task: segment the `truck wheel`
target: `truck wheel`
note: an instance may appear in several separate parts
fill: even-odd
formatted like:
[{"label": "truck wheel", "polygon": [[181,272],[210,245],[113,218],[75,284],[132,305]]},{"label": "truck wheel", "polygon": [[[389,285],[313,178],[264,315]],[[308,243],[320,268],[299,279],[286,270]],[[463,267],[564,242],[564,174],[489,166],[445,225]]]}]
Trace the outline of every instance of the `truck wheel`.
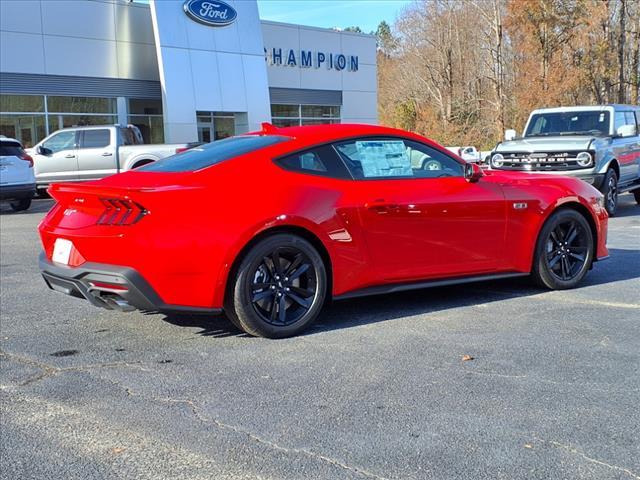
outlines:
[{"label": "truck wheel", "polygon": [[32,201],[30,198],[28,199],[22,199],[17,201],[11,202],[10,203],[11,208],[16,212],[20,211],[24,211],[30,208]]},{"label": "truck wheel", "polygon": [[540,286],[552,289],[565,289],[574,288],[586,275],[591,265],[594,254],[594,238],[590,227],[584,216],[575,210],[567,209],[560,209],[551,215],[542,228],[537,241],[532,272],[532,277]]},{"label": "truck wheel", "polygon": [[272,338],[281,338],[293,336],[309,326],[318,316],[323,306],[327,290],[327,274],[322,258],[314,247],[306,240],[298,236],[290,234],[277,234],[259,241],[245,256],[230,283],[225,304],[225,312],[232,322],[251,335]]},{"label": "truck wheel", "polygon": [[605,207],[609,215],[610,216],[614,216],[617,208],[618,200],[618,177],[614,169],[609,169],[606,175],[603,183],[602,192],[605,197]]},{"label": "truck wheel", "polygon": [[637,203],[640,205],[640,189],[635,189],[637,190],[633,190],[632,192]]}]

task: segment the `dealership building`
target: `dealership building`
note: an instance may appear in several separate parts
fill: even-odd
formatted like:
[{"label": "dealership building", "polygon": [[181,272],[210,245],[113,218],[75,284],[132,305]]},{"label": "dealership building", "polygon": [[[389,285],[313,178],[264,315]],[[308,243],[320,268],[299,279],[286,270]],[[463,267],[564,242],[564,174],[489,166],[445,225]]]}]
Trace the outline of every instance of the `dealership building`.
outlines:
[{"label": "dealership building", "polygon": [[377,123],[376,41],[369,35],[259,20],[258,3],[253,0],[151,0],[147,3],[123,0],[0,0],[0,134],[20,139],[26,145],[32,145],[54,131],[69,126],[119,123],[137,125],[148,143],[202,141],[206,142],[260,128],[261,122],[269,121],[280,126],[326,123]]}]

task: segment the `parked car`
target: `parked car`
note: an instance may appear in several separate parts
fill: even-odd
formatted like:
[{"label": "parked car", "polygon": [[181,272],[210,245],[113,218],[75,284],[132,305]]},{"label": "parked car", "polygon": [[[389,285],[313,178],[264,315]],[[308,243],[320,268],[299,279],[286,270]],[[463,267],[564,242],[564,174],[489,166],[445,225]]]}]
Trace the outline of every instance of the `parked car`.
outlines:
[{"label": "parked car", "polygon": [[38,189],[43,190],[52,182],[61,182],[93,180],[124,171],[131,170],[175,154],[196,144],[171,144],[153,145],[143,144],[142,136],[136,126],[101,125],[67,128],[54,132],[29,150],[34,159],[36,180]]},{"label": "parked car", "polygon": [[15,211],[23,211],[29,209],[35,192],[36,183],[33,168],[33,160],[25,151],[19,141],[11,138],[0,136],[0,200],[9,201],[11,208]]},{"label": "parked car", "polygon": [[481,161],[481,155],[479,151],[473,146],[464,146],[462,147],[446,147],[450,152],[454,153],[466,161],[469,162],[477,163]]},{"label": "parked car", "polygon": [[[606,257],[607,217],[601,192],[576,178],[483,171],[478,165],[466,163],[437,144],[417,134],[379,126],[343,124],[282,128],[265,124],[262,131],[213,142],[129,172],[85,184],[54,184],[49,192],[58,201],[39,226],[44,249],[40,257],[41,272],[51,288],[109,309],[172,312],[225,313],[239,328],[255,336],[286,337],[302,331],[317,318],[327,300],[394,292],[407,289],[531,275],[540,285],[555,289],[571,288],[580,283],[595,261]],[[429,158],[429,168],[411,165],[415,151]]]},{"label": "parked car", "polygon": [[550,108],[534,110],[531,114],[521,138],[515,138],[515,130],[507,130],[504,141],[495,148],[491,157],[491,169],[501,170],[548,173],[575,176],[598,188],[606,196],[606,208],[610,215],[615,215],[620,192],[632,191],[640,204],[640,107],[627,105],[606,105]]}]

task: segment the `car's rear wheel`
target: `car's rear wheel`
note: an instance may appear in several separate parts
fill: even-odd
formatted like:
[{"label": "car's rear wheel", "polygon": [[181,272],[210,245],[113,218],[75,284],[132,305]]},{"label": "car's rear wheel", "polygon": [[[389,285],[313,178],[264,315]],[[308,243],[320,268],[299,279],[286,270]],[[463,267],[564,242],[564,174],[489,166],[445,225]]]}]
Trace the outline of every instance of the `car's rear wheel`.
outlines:
[{"label": "car's rear wheel", "polygon": [[532,276],[539,285],[552,289],[565,289],[574,288],[584,277],[587,273],[593,260],[594,250],[594,239],[590,226],[583,215],[573,209],[561,209],[551,215],[543,227],[537,241]]},{"label": "car's rear wheel", "polygon": [[28,199],[23,199],[15,201],[10,203],[11,208],[15,211],[24,211],[29,209],[31,205],[32,201],[30,198]]},{"label": "car's rear wheel", "polygon": [[243,258],[231,283],[225,304],[225,310],[231,321],[251,335],[273,338],[282,338],[295,335],[310,325],[317,317],[322,309],[327,291],[327,278],[326,269],[320,254],[308,241],[296,235],[288,234],[276,234],[263,239],[253,246]]},{"label": "car's rear wheel", "polygon": [[618,201],[618,177],[614,169],[610,168],[607,172],[603,183],[602,192],[605,197],[605,207],[607,211],[610,216],[614,216],[616,212]]},{"label": "car's rear wheel", "polygon": [[640,189],[635,189],[637,190],[633,190],[632,192],[637,203],[640,205]]}]

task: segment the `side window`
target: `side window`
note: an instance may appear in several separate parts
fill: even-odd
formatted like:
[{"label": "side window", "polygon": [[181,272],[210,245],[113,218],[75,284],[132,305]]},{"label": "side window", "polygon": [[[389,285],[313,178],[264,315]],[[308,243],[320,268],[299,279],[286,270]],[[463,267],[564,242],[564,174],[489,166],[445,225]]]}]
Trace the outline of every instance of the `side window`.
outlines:
[{"label": "side window", "polygon": [[48,149],[53,153],[56,153],[60,151],[67,150],[75,148],[76,131],[63,131],[53,136],[42,144],[42,146]]},{"label": "side window", "polygon": [[633,111],[628,111],[626,112],[625,113],[625,118],[626,122],[624,122],[628,125],[631,125],[635,127],[635,135],[638,135],[638,129],[635,116]]},{"label": "side window", "polygon": [[328,145],[324,145],[315,148],[277,159],[275,163],[285,169],[298,172],[323,176],[327,177],[349,179],[351,177],[344,165],[337,156],[332,147]]},{"label": "side window", "polygon": [[105,147],[110,145],[110,129],[100,129],[98,130],[85,130],[83,133],[83,138],[81,144],[81,148],[100,148]]},{"label": "side window", "polygon": [[435,178],[453,176],[463,176],[463,165],[447,155],[435,149],[413,141],[397,138],[381,138],[379,139],[362,139],[336,144],[336,149],[348,167],[355,179],[378,178]]}]

